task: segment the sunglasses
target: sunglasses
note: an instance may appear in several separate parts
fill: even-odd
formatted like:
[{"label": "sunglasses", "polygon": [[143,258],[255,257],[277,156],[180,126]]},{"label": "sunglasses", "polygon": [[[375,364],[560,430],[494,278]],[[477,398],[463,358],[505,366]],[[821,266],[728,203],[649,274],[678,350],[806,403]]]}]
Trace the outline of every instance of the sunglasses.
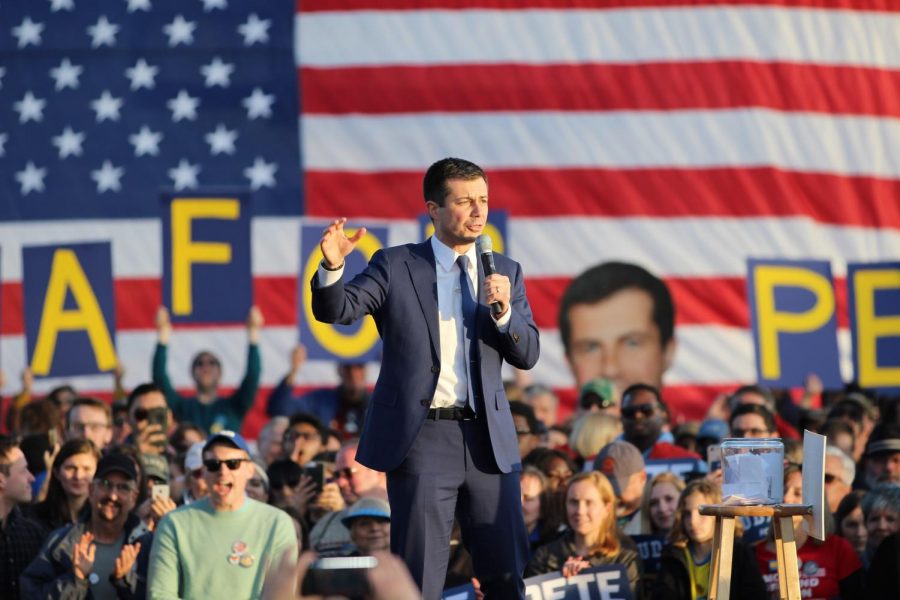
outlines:
[{"label": "sunglasses", "polygon": [[357,471],[358,473],[358,468],[354,467],[348,467],[334,471],[333,478],[335,481],[343,477],[344,478],[349,480]]},{"label": "sunglasses", "polygon": [[656,404],[641,404],[639,405],[632,405],[621,407],[621,414],[623,418],[634,419],[639,414],[646,418],[652,416],[656,410]]},{"label": "sunglasses", "polygon": [[114,482],[107,479],[99,479],[94,482],[103,490],[109,492],[114,490],[119,494],[126,494],[134,491],[134,484],[127,482]]},{"label": "sunglasses", "polygon": [[224,460],[214,459],[207,459],[203,461],[205,468],[210,472],[219,472],[223,464],[227,466],[230,471],[235,471],[245,462],[250,462],[250,460],[245,458],[238,458],[236,459],[228,459]]}]

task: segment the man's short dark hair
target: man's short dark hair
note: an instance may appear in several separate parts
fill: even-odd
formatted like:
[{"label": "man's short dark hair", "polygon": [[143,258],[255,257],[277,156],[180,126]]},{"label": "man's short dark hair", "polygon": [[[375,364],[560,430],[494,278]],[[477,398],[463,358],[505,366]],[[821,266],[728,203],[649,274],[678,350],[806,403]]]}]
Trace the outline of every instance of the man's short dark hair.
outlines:
[{"label": "man's short dark hair", "polygon": [[127,408],[129,412],[137,399],[150,393],[159,392],[165,399],[165,394],[160,386],[152,382],[150,383],[143,383],[134,388],[128,396],[127,401]]},{"label": "man's short dark hair", "polygon": [[0,435],[0,472],[7,477],[10,473],[11,462],[10,461],[12,450],[18,447],[18,442],[13,436]]},{"label": "man's short dark hair", "polygon": [[754,394],[760,396],[765,402],[767,408],[771,411],[776,410],[776,401],[774,396],[769,388],[756,384],[750,384],[741,386],[731,394],[728,400],[729,407],[732,411],[736,409],[741,396],[745,394]]},{"label": "man's short dark hair", "polygon": [[664,401],[658,388],[652,385],[644,383],[637,383],[629,386],[622,392],[622,405],[623,407],[629,404],[634,395],[641,391],[645,391],[652,394],[663,411],[668,415],[669,411],[667,404]]},{"label": "man's short dark hair", "polygon": [[291,415],[287,429],[290,430],[295,425],[303,423],[311,425],[317,429],[321,440],[321,444],[323,445],[327,444],[328,430],[316,416],[307,412],[299,412]]},{"label": "man's short dark hair", "polygon": [[757,404],[742,404],[735,409],[731,414],[729,418],[729,427],[733,432],[733,422],[738,417],[747,414],[755,414],[760,416],[764,419],[766,427],[769,432],[777,432],[774,414],[765,406]]},{"label": "man's short dark hair", "polygon": [[438,206],[443,206],[448,190],[446,184],[448,180],[463,180],[467,181],[480,178],[487,182],[487,176],[481,167],[469,161],[458,158],[449,157],[440,160],[431,165],[426,172],[423,181],[423,192],[425,201],[435,202]]},{"label": "man's short dark hair", "polygon": [[558,320],[561,338],[565,349],[568,354],[571,335],[571,325],[569,313],[573,306],[581,304],[596,304],[625,289],[636,289],[646,292],[651,298],[653,302],[652,318],[659,331],[660,342],[663,347],[672,339],[674,332],[674,306],[669,290],[663,281],[642,267],[634,264],[619,262],[606,262],[590,268],[583,272],[570,282],[561,299]]},{"label": "man's short dark hair", "polygon": [[531,434],[540,435],[546,431],[546,427],[536,417],[533,408],[529,405],[520,401],[509,401],[510,411],[513,416],[517,415],[525,418],[528,424],[529,431]]},{"label": "man's short dark hair", "polygon": [[66,415],[66,423],[68,424],[71,419],[71,413],[77,408],[83,406],[91,407],[103,411],[107,418],[107,424],[112,424],[112,411],[110,406],[106,403],[98,399],[89,397],[77,397],[72,403]]}]

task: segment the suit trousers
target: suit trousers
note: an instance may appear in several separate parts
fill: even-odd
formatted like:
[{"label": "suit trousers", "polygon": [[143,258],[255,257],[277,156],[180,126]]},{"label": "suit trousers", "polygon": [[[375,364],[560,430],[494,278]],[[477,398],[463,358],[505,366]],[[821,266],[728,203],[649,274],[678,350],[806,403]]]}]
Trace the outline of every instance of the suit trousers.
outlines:
[{"label": "suit trousers", "polygon": [[451,532],[455,515],[459,520],[464,544],[472,557],[475,574],[481,584],[487,600],[524,598],[523,574],[528,554],[528,542],[522,514],[519,472],[501,473],[496,466],[485,419],[481,418],[466,421],[426,420],[406,458],[398,468],[388,473],[388,491],[392,513],[391,524],[391,550],[404,559],[426,600],[440,599],[448,564]]}]

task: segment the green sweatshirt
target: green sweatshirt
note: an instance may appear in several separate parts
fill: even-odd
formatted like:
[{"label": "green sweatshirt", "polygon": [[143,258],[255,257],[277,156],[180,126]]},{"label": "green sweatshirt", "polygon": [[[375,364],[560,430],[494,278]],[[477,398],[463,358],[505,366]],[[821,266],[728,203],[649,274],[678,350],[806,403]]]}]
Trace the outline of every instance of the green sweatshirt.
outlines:
[{"label": "green sweatshirt", "polygon": [[243,506],[236,511],[215,512],[208,498],[176,509],[162,519],[153,538],[148,577],[148,598],[152,600],[225,598],[232,599],[257,599],[261,594],[266,574],[272,566],[277,564],[285,550],[291,549],[295,558],[297,553],[297,542],[294,527],[290,517],[280,509],[246,498]]},{"label": "green sweatshirt", "polygon": [[229,397],[219,398],[208,404],[201,403],[197,398],[180,396],[171,384],[167,372],[167,359],[168,349],[166,345],[157,344],[153,358],[152,371],[153,382],[162,387],[168,405],[177,421],[181,422],[186,421],[199,426],[209,433],[215,433],[224,429],[239,432],[245,416],[253,405],[259,384],[261,368],[260,354],[257,344],[249,344],[246,372],[239,388]]}]

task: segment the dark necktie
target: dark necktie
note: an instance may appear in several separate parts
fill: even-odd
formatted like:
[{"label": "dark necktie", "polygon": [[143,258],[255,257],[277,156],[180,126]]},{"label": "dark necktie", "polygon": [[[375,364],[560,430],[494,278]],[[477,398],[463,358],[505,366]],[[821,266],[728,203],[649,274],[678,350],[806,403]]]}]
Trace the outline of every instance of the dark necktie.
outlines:
[{"label": "dark necktie", "polygon": [[457,264],[460,270],[460,277],[461,301],[463,320],[463,340],[466,363],[466,371],[468,386],[468,394],[467,403],[474,412],[476,409],[476,377],[480,376],[480,371],[477,359],[477,346],[475,342],[475,325],[476,303],[470,288],[470,283],[467,272],[468,260],[467,256],[462,255],[457,258]]}]

